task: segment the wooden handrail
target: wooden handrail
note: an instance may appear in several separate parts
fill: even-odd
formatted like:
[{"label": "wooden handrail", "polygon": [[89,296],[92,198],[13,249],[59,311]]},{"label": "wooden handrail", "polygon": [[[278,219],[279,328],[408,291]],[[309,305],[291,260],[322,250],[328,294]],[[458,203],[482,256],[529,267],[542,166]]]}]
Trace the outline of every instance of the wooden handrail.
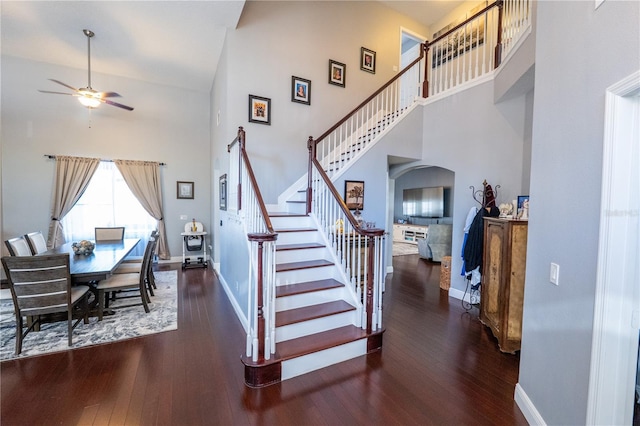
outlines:
[{"label": "wooden handrail", "polygon": [[424,49],[420,48],[420,56],[412,62],[399,73],[382,86],[370,96],[362,102],[355,108],[346,115],[329,129],[320,136],[319,138],[315,139],[315,144],[319,143],[341,125],[345,122],[379,94],[398,79],[416,64],[423,59],[424,55]]},{"label": "wooden handrail", "polygon": [[[256,200],[263,218],[267,230],[270,234],[274,233],[273,227],[256,179],[251,164],[250,160],[246,152],[245,145],[245,139],[246,135],[242,126],[239,126],[238,135],[228,146],[228,153],[234,144],[239,143],[239,152],[240,150],[238,169],[238,176],[241,176],[241,166],[243,161],[247,171],[247,175],[255,192]],[[240,210],[242,207],[241,199],[242,195],[242,184],[239,178],[238,187],[238,209]]]},{"label": "wooden handrail", "polygon": [[336,201],[338,201],[340,208],[345,215],[349,222],[357,233],[364,236],[381,236],[385,233],[383,229],[373,228],[362,228],[358,222],[354,218],[346,204],[325,172],[317,159],[313,158],[312,161],[322,179]]}]

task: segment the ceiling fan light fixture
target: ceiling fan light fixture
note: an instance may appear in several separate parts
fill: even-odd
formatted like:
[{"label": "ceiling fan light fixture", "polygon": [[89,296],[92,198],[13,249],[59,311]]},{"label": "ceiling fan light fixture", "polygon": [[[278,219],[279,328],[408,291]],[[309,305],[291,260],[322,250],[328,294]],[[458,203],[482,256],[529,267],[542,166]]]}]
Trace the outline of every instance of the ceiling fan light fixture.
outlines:
[{"label": "ceiling fan light fixture", "polygon": [[81,104],[86,107],[91,108],[97,108],[100,104],[101,102],[97,99],[92,97],[80,96],[79,95],[78,99]]},{"label": "ceiling fan light fixture", "polygon": [[91,108],[97,108],[100,104],[99,93],[94,90],[90,88],[83,88],[78,90],[78,99],[81,104],[86,107]]}]

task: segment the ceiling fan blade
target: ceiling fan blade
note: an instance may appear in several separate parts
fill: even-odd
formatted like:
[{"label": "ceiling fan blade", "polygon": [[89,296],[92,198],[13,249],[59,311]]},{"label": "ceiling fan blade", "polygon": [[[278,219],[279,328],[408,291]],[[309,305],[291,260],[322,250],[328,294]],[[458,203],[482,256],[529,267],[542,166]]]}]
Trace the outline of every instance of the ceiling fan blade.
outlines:
[{"label": "ceiling fan blade", "polygon": [[102,98],[111,97],[120,97],[122,96],[115,92],[101,92],[101,96]]},{"label": "ceiling fan blade", "polygon": [[68,95],[75,96],[75,94],[73,93],[58,92],[54,91],[38,90],[38,91],[42,93],[55,94]]},{"label": "ceiling fan blade", "polygon": [[58,80],[52,79],[48,79],[51,81],[55,82],[68,88],[74,91],[77,91],[78,89],[71,86]]},{"label": "ceiling fan blade", "polygon": [[131,107],[118,103],[109,100],[103,99],[101,101],[107,104],[121,108],[129,111],[133,111],[134,109],[135,108]]}]

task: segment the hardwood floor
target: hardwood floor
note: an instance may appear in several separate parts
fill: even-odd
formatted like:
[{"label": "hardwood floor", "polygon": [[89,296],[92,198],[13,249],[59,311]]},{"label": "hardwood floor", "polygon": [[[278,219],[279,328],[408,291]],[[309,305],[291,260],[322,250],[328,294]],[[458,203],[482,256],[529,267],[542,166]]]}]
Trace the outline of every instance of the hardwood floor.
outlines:
[{"label": "hardwood floor", "polygon": [[178,272],[178,330],[112,344],[73,350],[56,354],[0,363],[1,394],[0,422],[3,426],[47,424],[80,425],[168,424],[175,425],[336,425],[340,424],[427,425],[527,425],[526,421],[513,400],[514,389],[518,376],[518,355],[501,354],[489,330],[479,322],[477,308],[465,313],[460,302],[439,289],[439,265],[420,260],[417,255],[394,257],[394,274],[388,277],[384,299],[384,322],[386,329],[382,351],[260,389],[249,389],[243,382],[243,366],[240,359],[245,339],[242,328],[213,270],[194,269]]}]

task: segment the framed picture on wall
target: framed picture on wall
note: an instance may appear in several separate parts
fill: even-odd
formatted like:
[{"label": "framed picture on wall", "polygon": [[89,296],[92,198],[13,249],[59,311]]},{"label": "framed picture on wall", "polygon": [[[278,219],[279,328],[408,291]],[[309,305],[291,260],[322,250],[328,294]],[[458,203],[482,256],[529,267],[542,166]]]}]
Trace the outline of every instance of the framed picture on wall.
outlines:
[{"label": "framed picture on wall", "polygon": [[249,122],[270,125],[271,123],[271,99],[249,94]]},{"label": "framed picture on wall", "polygon": [[329,60],[329,83],[332,84],[343,87],[345,87],[346,83],[346,65],[342,63],[333,60]]},{"label": "framed picture on wall", "polygon": [[220,210],[227,210],[227,174],[224,174],[220,176],[219,181],[219,200]]},{"label": "framed picture on wall", "polygon": [[309,80],[294,76],[292,76],[291,97],[291,101],[294,102],[310,105],[311,89],[311,81]]},{"label": "framed picture on wall", "polygon": [[177,199],[194,199],[194,182],[177,181]]},{"label": "framed picture on wall", "polygon": [[347,206],[351,210],[363,210],[364,204],[364,181],[345,181],[345,188],[344,199]]},{"label": "framed picture on wall", "polygon": [[361,58],[360,62],[361,64],[360,69],[375,74],[376,52],[361,46]]}]

